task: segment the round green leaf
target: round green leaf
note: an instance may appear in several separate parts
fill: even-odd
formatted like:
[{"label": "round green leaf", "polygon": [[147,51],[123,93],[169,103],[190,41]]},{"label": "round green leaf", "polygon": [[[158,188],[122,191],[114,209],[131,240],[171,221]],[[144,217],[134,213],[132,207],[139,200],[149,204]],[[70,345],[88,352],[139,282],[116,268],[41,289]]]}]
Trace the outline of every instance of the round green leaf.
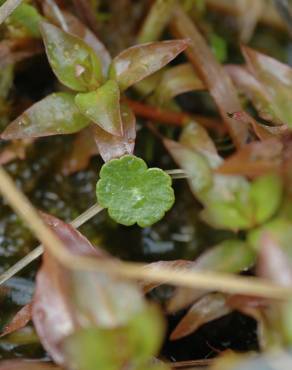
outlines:
[{"label": "round green leaf", "polygon": [[175,199],[170,176],[160,169],[156,168],[152,168],[148,169],[146,163],[141,159],[131,155],[126,155],[119,159],[114,159],[103,165],[100,174],[100,179],[97,184],[97,198],[100,205],[108,209],[109,215],[117,222],[124,225],[129,226],[137,223],[140,227],[145,227],[149,226],[163,218],[164,214],[172,207]]}]

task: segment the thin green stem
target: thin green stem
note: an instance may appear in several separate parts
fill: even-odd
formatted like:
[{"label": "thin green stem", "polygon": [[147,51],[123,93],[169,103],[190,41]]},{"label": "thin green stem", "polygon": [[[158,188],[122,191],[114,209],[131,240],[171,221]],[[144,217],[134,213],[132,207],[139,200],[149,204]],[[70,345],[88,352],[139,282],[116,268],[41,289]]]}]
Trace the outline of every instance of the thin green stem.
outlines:
[{"label": "thin green stem", "polygon": [[[15,275],[43,254],[44,248],[41,244],[33,250],[1,275],[0,276],[0,285],[2,284]],[[103,210],[103,208],[97,204],[95,204],[83,213],[70,223],[73,227],[78,228]]]},{"label": "thin green stem", "polygon": [[[0,276],[0,285],[1,285],[14,276],[43,254],[44,249],[42,245],[41,244],[16,263],[12,266]],[[73,227],[78,228],[84,224],[104,209],[96,203],[96,204],[91,207],[83,213],[70,223]],[[179,169],[170,170],[166,171],[173,179],[182,179],[187,177],[184,171]]]}]

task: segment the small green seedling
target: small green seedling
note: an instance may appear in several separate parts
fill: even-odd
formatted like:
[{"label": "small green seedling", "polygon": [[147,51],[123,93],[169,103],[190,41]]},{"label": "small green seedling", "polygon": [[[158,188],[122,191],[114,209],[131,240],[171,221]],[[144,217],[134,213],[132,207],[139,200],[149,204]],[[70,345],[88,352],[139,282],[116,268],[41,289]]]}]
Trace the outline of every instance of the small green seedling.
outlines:
[{"label": "small green seedling", "polygon": [[175,198],[171,183],[171,179],[169,175],[159,168],[147,168],[146,164],[142,159],[132,155],[126,155],[119,159],[114,159],[103,165],[100,174],[100,179],[97,183],[96,193],[99,204],[108,209],[109,215],[116,221],[121,224],[128,226],[132,225],[136,223],[143,228],[151,225],[163,218],[164,214],[173,206]]}]

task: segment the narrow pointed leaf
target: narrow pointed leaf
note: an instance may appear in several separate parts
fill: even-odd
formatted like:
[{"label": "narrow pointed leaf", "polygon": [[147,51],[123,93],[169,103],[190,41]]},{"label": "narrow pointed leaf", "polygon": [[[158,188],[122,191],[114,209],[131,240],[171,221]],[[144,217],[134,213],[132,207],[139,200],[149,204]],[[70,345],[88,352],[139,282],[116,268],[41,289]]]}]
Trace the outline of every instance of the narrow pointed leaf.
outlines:
[{"label": "narrow pointed leaf", "polygon": [[1,335],[1,337],[10,334],[23,328],[28,324],[31,319],[31,312],[32,306],[31,302],[20,309],[12,319],[10,323],[4,327],[4,329]]},{"label": "narrow pointed leaf", "polygon": [[[84,41],[88,45],[93,49],[100,60],[102,65],[103,74],[106,75],[108,71],[109,66],[111,62],[111,57],[104,45],[89,28],[86,27],[79,19],[69,12],[60,8],[59,10],[66,22],[68,28],[68,32],[78,37]],[[47,18],[60,27],[62,27],[61,18],[57,16],[54,10],[54,3],[49,0],[45,0],[43,7],[44,12]]]},{"label": "narrow pointed leaf", "polygon": [[161,81],[157,87],[155,92],[155,96],[161,104],[166,102],[178,95],[181,94],[192,91],[204,90],[205,86],[201,80],[196,74],[191,64],[187,63],[170,68],[164,73]]},{"label": "narrow pointed leaf", "polygon": [[190,308],[186,314],[180,321],[174,330],[171,334],[170,339],[173,340],[177,340],[193,333],[203,325],[213,320],[217,319],[230,313],[232,310],[227,303],[227,298],[224,294],[218,293],[211,293],[201,298],[199,301],[198,301]]},{"label": "narrow pointed leaf", "polygon": [[53,25],[42,21],[41,26],[41,31],[45,45],[48,58],[52,68],[58,79],[65,85],[73,90],[80,91],[86,91],[96,89],[103,82],[101,63],[92,48],[79,38],[71,34],[65,32]]},{"label": "narrow pointed leaf", "polygon": [[292,97],[292,69],[291,67],[280,62],[273,58],[247,47],[243,47],[242,49],[249,68],[261,85],[263,89],[265,89],[271,103],[272,110],[283,123],[291,127],[292,127],[292,107],[291,103]]},{"label": "narrow pointed leaf", "polygon": [[237,92],[228,75],[223,68],[217,61],[205,40],[190,17],[185,13],[181,6],[177,6],[173,19],[173,27],[176,35],[190,39],[189,46],[185,51],[198,74],[202,79],[215,102],[234,142],[238,147],[242,146],[247,140],[248,136],[248,128],[246,124],[239,120],[237,121],[228,114],[242,110],[240,101],[238,97]]},{"label": "narrow pointed leaf", "polygon": [[110,78],[116,79],[121,89],[124,90],[162,68],[172,60],[188,46],[187,40],[172,40],[170,41],[166,41],[150,43],[134,46],[122,52],[116,57],[113,60],[110,70]]},{"label": "narrow pointed leaf", "polygon": [[33,138],[52,135],[63,134],[68,134],[77,132],[88,125],[90,121],[80,113],[74,102],[74,96],[67,93],[54,93],[33,105],[9,125],[2,134],[1,137],[6,140],[15,139]]},{"label": "narrow pointed leaf", "polygon": [[[190,269],[195,269],[228,273],[235,273],[248,270],[255,263],[256,253],[248,245],[248,244],[242,241],[233,239],[235,240],[227,240],[211,248],[200,256],[193,263],[193,265],[189,265]],[[176,290],[173,296],[168,303],[168,307],[167,308],[169,312],[175,312],[189,305],[204,294],[204,291],[194,290],[182,287]]]},{"label": "narrow pointed leaf", "polygon": [[75,102],[79,109],[87,118],[91,120],[104,130],[112,135],[121,136],[123,135],[123,129],[120,108],[120,94],[118,84],[113,80],[109,80],[102,86],[95,91],[77,94],[75,98]]}]

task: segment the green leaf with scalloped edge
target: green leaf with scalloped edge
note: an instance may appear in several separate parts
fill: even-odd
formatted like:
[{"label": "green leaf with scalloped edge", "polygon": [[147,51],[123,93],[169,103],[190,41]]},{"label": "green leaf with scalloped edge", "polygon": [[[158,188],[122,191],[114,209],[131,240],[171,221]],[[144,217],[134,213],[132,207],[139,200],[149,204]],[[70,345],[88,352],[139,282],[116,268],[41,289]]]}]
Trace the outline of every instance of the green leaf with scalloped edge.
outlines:
[{"label": "green leaf with scalloped edge", "polygon": [[75,98],[75,102],[80,111],[87,117],[103,129],[113,135],[119,136],[123,136],[123,131],[120,107],[120,93],[119,88],[116,82],[112,80],[108,80],[105,84],[100,87],[95,91],[77,94]]},{"label": "green leaf with scalloped edge", "polygon": [[124,225],[129,226],[136,223],[143,228],[151,225],[163,218],[164,214],[173,206],[175,198],[171,183],[171,177],[159,168],[148,168],[145,162],[140,158],[130,155],[126,155],[118,159],[114,159],[103,165],[100,174],[100,179],[97,183],[96,193],[99,204],[108,209],[109,215],[117,222]]},{"label": "green leaf with scalloped edge", "polygon": [[59,28],[47,22],[40,22],[40,29],[45,45],[47,55],[52,68],[59,81],[71,89],[82,92],[94,90],[102,84],[103,80],[101,62],[91,47],[79,38],[69,33],[65,32]]},{"label": "green leaf with scalloped edge", "polygon": [[1,135],[1,138],[7,140],[29,138],[34,138],[53,135],[74,133],[79,131],[89,125],[90,121],[80,113],[74,102],[74,95],[67,93],[53,93],[33,105],[12,122],[8,126]]}]

